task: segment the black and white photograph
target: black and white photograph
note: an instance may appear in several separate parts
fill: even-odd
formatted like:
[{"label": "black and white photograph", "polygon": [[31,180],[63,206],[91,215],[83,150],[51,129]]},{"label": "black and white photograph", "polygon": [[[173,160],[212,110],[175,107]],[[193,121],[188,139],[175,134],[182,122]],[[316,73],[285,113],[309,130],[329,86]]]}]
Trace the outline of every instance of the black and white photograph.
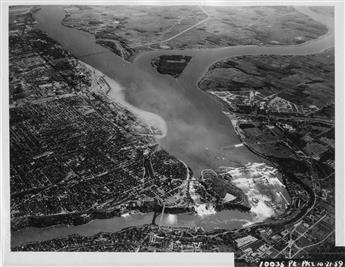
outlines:
[{"label": "black and white photograph", "polygon": [[337,23],[337,14],[343,16],[344,2],[214,2],[210,1],[188,2],[63,2],[12,2],[2,6],[6,15],[2,48],[7,55],[2,60],[2,78],[6,83],[1,90],[4,115],[2,169],[3,215],[7,215],[5,230],[11,256],[23,252],[53,252],[56,257],[65,252],[73,252],[82,257],[84,252],[113,253],[133,253],[163,256],[167,253],[189,255],[211,253],[215,256],[231,252],[235,266],[289,266],[319,266],[342,267],[345,259],[344,236],[344,95],[344,25]]}]

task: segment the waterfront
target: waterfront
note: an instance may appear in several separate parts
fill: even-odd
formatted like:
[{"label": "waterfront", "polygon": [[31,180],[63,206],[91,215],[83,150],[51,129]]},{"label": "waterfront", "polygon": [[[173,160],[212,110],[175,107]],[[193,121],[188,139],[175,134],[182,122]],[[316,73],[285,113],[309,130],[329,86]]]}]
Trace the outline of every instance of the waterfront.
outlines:
[{"label": "waterfront", "polygon": [[[102,232],[115,232],[127,227],[148,224],[152,223],[153,212],[145,214],[137,214],[129,215],[127,214],[120,217],[115,217],[108,219],[97,219],[83,225],[73,226],[61,225],[43,228],[29,227],[13,232],[11,236],[11,246],[14,247],[28,242],[49,240],[55,238],[59,238],[74,234],[89,236]],[[193,214],[165,214],[162,220],[161,220],[159,215],[156,219],[157,225],[160,221],[164,225],[168,226],[187,227],[202,227],[206,230],[221,229],[233,229],[238,228],[252,219],[252,215],[236,210],[225,210],[216,214],[201,216],[196,216]]]},{"label": "waterfront", "polygon": [[[195,175],[199,175],[201,170],[207,168],[215,169],[220,166],[240,166],[249,162],[262,162],[263,160],[253,154],[244,147],[228,152],[219,150],[225,146],[239,144],[239,140],[228,119],[223,113],[218,102],[197,88],[197,83],[212,63],[221,59],[233,56],[270,54],[287,55],[299,55],[317,53],[334,46],[334,29],[333,20],[312,11],[305,7],[297,7],[298,10],[325,24],[329,29],[328,33],[315,40],[298,45],[274,46],[270,47],[248,46],[237,46],[213,49],[175,50],[168,50],[143,53],[132,64],[124,60],[103,47],[96,44],[94,36],[83,31],[66,27],[60,24],[65,15],[63,6],[44,6],[35,15],[39,28],[61,44],[74,55],[119,83],[121,87],[125,88],[124,93],[127,101],[137,108],[157,114],[166,121],[168,131],[166,137],[159,141],[166,150],[188,164],[193,170]],[[161,54],[178,54],[191,55],[192,59],[180,77],[175,79],[166,75],[161,75],[151,67],[151,59]]]},{"label": "waterfront", "polygon": [[[183,81],[178,81],[150,72],[151,67],[147,68],[123,61],[121,58],[96,44],[93,36],[85,32],[63,26],[61,22],[65,14],[62,6],[45,6],[35,14],[35,18],[39,22],[38,27],[61,44],[74,55],[119,83],[123,87],[126,99],[129,103],[139,108],[159,115],[166,121],[168,130],[166,137],[160,140],[162,147],[189,165],[192,169],[195,175],[199,175],[201,170],[207,168],[216,168],[221,165],[230,166],[240,165],[250,162],[261,162],[262,160],[243,147],[236,150],[236,154],[219,150],[224,146],[239,144],[239,139],[234,131],[228,118],[223,114],[219,103],[203,92],[194,87],[190,87]],[[209,54],[205,52],[205,57]],[[108,93],[112,95],[113,91]]]},{"label": "waterfront", "polygon": [[[167,136],[160,140],[161,145],[168,151],[184,161],[194,170],[196,177],[203,168],[216,168],[221,165],[230,166],[242,165],[249,162],[258,162],[263,161],[243,147],[238,148],[234,151],[221,153],[221,147],[240,143],[234,131],[230,122],[221,111],[219,104],[206,94],[196,87],[196,83],[211,63],[225,57],[247,54],[258,54],[267,53],[288,54],[293,52],[299,54],[322,51],[330,43],[321,40],[331,40],[332,33],[317,40],[304,45],[283,47],[235,47],[215,49],[212,53],[208,50],[187,51],[169,51],[169,53],[187,53],[193,56],[193,60],[179,80],[157,74],[149,65],[151,58],[158,54],[166,53],[167,51],[150,52],[137,59],[134,64],[128,63],[100,46],[96,45],[93,37],[84,32],[64,27],[60,23],[64,15],[63,7],[45,7],[36,14],[40,28],[46,32],[73,54],[118,82],[125,90],[126,99],[135,106],[157,114],[164,118],[168,126]],[[152,214],[131,216],[127,218],[117,217],[107,220],[96,220],[85,225],[77,226],[61,226],[43,229],[35,228],[28,228],[12,234],[12,242],[16,242],[17,236],[23,242],[30,241],[30,236],[35,240],[42,238],[52,238],[75,233],[80,233],[88,235],[102,231],[116,231],[132,225],[139,225],[151,222]],[[209,225],[214,228],[218,227],[229,229],[237,228],[247,222],[247,213],[243,218],[235,211],[226,211],[204,217],[186,214],[176,215],[166,215],[166,223],[177,226]],[[231,223],[226,225],[227,221]]]}]

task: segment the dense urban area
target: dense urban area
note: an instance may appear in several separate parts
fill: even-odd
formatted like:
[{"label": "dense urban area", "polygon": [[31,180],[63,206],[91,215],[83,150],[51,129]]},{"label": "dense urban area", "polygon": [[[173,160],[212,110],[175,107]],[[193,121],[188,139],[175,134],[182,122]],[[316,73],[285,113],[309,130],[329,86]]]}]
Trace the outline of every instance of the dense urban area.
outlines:
[{"label": "dense urban area", "polygon": [[[141,252],[234,252],[237,262],[253,263],[265,258],[310,258],[318,254],[335,251],[335,152],[334,49],[329,49],[319,54],[302,56],[238,56],[215,62],[198,83],[199,88],[218,101],[244,146],[270,164],[248,164],[241,169],[223,166],[216,170],[204,169],[199,177],[188,165],[160,147],[154,136],[161,134],[160,130],[143,122],[125,106],[107,96],[110,87],[104,75],[75,57],[37,27],[33,15],[39,8],[30,6],[26,11],[13,7],[9,17],[9,64],[11,231],[16,231],[29,227],[44,227],[62,224],[81,225],[93,220],[125,215],[134,211],[143,213],[154,212],[151,224],[128,227],[116,232],[102,232],[89,236],[76,234],[43,241],[35,241],[12,247],[12,251],[94,251]],[[101,17],[96,20],[88,16],[89,9],[74,6],[68,8],[63,24],[96,34],[97,42],[126,59],[132,58],[137,43],[149,42],[151,48],[155,46],[154,40],[144,40],[145,31],[133,27],[134,23],[127,17],[113,17],[101,7],[95,8]],[[182,213],[216,212],[228,209],[235,209],[248,213],[261,201],[257,195],[250,195],[253,189],[270,198],[262,202],[273,211],[272,216],[237,229],[220,229],[206,230],[201,227],[180,227],[160,225],[158,215],[165,212],[169,214]],[[213,18],[222,10],[216,8],[200,9],[187,9],[176,7],[181,13],[177,24],[158,37],[163,43],[178,42],[169,38],[178,32],[177,28]],[[192,56],[162,55],[150,63],[157,72],[178,78],[192,59]],[[260,37],[254,25],[250,32],[257,32],[251,43],[243,36],[228,42],[244,44],[264,44],[272,42],[268,37]],[[324,28],[314,23],[302,23],[311,32],[303,42],[326,32]],[[272,16],[279,16],[280,12],[287,12],[290,18],[308,20],[292,9],[281,10],[272,8]],[[113,36],[107,23],[115,18],[121,31],[119,36]],[[210,45],[219,46],[214,32],[205,38]],[[251,175],[251,183],[243,184],[243,173]],[[266,9],[254,8],[249,13],[266,13]],[[126,41],[122,35],[127,26],[130,30]],[[278,28],[290,27],[283,19]],[[220,24],[232,25],[230,21],[220,20]],[[183,42],[194,44],[187,39],[177,45],[184,47]],[[278,42],[290,44],[289,38]],[[298,43],[303,39],[295,39],[292,43]]]},{"label": "dense urban area", "polygon": [[165,151],[158,148],[153,136],[160,131],[141,122],[123,106],[109,99],[106,95],[109,86],[103,77],[68,53],[59,45],[43,33],[33,28],[34,22],[30,14],[13,16],[10,25],[10,118],[11,209],[12,229],[16,230],[28,226],[47,226],[61,223],[76,224],[85,223],[95,218],[104,218],[123,214],[132,209],[147,211],[155,210],[156,201],[169,201],[169,208],[188,206],[188,198],[186,191],[190,169]]}]

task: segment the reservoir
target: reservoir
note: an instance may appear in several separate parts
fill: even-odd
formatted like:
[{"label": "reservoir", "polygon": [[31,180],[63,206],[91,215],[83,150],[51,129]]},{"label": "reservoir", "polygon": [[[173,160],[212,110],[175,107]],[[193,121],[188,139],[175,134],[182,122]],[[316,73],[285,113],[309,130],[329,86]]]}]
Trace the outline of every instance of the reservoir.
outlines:
[{"label": "reservoir", "polygon": [[[298,45],[264,47],[254,46],[237,46],[213,49],[171,50],[157,51],[144,53],[137,57],[133,63],[126,62],[122,59],[105,48],[96,44],[95,39],[91,34],[63,26],[61,22],[65,15],[63,6],[42,6],[41,10],[35,13],[35,18],[38,22],[38,28],[45,32],[75,56],[106,75],[118,83],[124,90],[126,101],[137,108],[157,114],[165,120],[168,129],[165,137],[159,140],[162,147],[191,167],[195,176],[199,176],[201,171],[206,168],[216,169],[220,166],[242,166],[248,163],[263,162],[264,160],[255,155],[244,146],[237,146],[229,151],[220,148],[241,143],[229,120],[223,113],[220,104],[198,88],[196,84],[213,62],[232,56],[272,54],[281,55],[301,55],[317,53],[334,46],[334,30],[333,21],[327,17],[311,11],[305,7],[298,7],[298,10],[327,25],[330,31],[326,34],[317,39]],[[93,221],[87,224],[78,226],[57,226],[45,228],[27,228],[11,233],[11,246],[32,241],[45,240],[74,234],[91,235],[103,231],[114,232],[126,227],[151,223],[153,214],[149,213]],[[253,215],[235,210],[225,211],[210,215],[200,216],[191,214],[165,215],[162,221],[162,225],[185,226],[200,226],[207,230],[211,230],[216,228],[231,229],[238,228],[253,220]],[[151,59],[162,54],[176,54],[191,55],[192,59],[181,76],[177,79],[158,74],[151,66]]]}]

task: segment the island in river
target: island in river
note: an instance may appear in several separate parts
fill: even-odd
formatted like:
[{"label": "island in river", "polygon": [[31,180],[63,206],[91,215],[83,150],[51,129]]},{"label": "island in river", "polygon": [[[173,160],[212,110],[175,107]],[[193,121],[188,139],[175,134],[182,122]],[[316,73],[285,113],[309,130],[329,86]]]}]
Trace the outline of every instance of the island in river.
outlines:
[{"label": "island in river", "polygon": [[[41,31],[34,28],[34,21],[31,13],[15,13],[16,22],[10,22],[11,84],[10,88],[11,160],[11,229],[18,232],[12,236],[12,244],[28,239],[23,230],[34,227],[46,227],[59,224],[80,225],[95,219],[104,219],[136,212],[146,213],[164,211],[170,214],[176,213],[218,211],[228,208],[234,208],[249,212],[250,208],[243,193],[230,187],[220,192],[212,188],[206,189],[201,180],[197,188],[213,195],[207,202],[194,200],[191,195],[194,184],[198,183],[189,167],[161,147],[156,141],[166,135],[166,127],[159,116],[136,108],[128,103],[122,98],[121,91],[114,91],[120,87],[116,82],[73,56],[51,38]],[[224,199],[226,194],[233,194],[237,196],[236,204]],[[20,32],[22,19],[30,30],[26,32]],[[201,199],[197,192],[193,192],[193,198]],[[156,214],[151,214],[151,221],[155,219]],[[245,216],[250,221],[251,214]],[[28,56],[23,61],[23,55]]]},{"label": "island in river", "polygon": [[[327,157],[321,161],[316,155],[307,153],[290,140],[296,129],[304,128],[306,119],[305,114],[288,114],[297,108],[283,99],[267,98],[250,89],[247,95],[233,94],[226,88],[221,96],[217,91],[212,99],[196,87],[197,82],[203,72],[212,62],[230,55],[235,56],[272,52],[272,54],[302,54],[315,53],[332,46],[333,29],[315,41],[296,46],[268,47],[227,47],[210,53],[212,49],[195,51],[191,50],[171,51],[166,54],[189,55],[193,58],[178,78],[162,77],[150,66],[152,58],[162,52],[145,53],[138,57],[133,64],[125,62],[103,47],[97,46],[91,34],[64,27],[60,23],[65,14],[61,7],[44,7],[35,14],[39,28],[63,46],[60,53],[67,58],[67,62],[59,60],[55,50],[47,49],[39,53],[41,58],[56,69],[61,63],[59,77],[66,78],[67,87],[62,81],[53,80],[51,88],[43,83],[38,92],[32,87],[15,84],[18,73],[22,73],[21,60],[16,61],[13,91],[26,98],[38,93],[38,98],[42,98],[42,92],[46,92],[43,98],[52,97],[64,88],[75,88],[71,93],[93,93],[90,101],[77,104],[82,115],[92,116],[96,100],[101,107],[96,109],[106,123],[104,127],[112,127],[129,118],[134,124],[139,123],[127,107],[111,112],[119,92],[111,89],[106,96],[95,96],[88,84],[81,86],[67,83],[73,81],[64,69],[72,60],[67,57],[66,51],[110,77],[120,82],[119,88],[124,87],[127,100],[134,106],[161,115],[168,125],[165,135],[155,123],[145,128],[144,134],[126,123],[122,130],[125,137],[130,133],[136,137],[131,141],[136,142],[137,135],[154,139],[142,147],[142,164],[137,173],[132,172],[133,165],[122,165],[127,161],[138,160],[141,143],[134,154],[125,146],[126,151],[118,164],[120,171],[127,171],[135,180],[135,185],[142,178],[142,186],[137,188],[144,198],[150,198],[153,205],[151,211],[173,212],[167,202],[176,201],[179,207],[189,207],[205,216],[215,216],[215,221],[220,218],[217,211],[240,204],[242,210],[250,209],[252,217],[233,218],[244,222],[235,229],[227,229],[221,224],[219,230],[180,228],[173,221],[169,227],[158,228],[154,226],[132,227],[119,232],[113,237],[103,233],[91,237],[73,236],[56,236],[51,241],[39,242],[17,246],[14,250],[54,250],[74,248],[96,251],[103,245],[113,251],[160,251],[235,251],[238,257],[250,262],[259,259],[251,254],[260,248],[263,257],[292,257],[311,254],[308,249],[293,251],[284,245],[291,238],[300,247],[313,247],[299,236],[288,237],[286,230],[313,236],[314,230],[319,232],[318,240],[324,240],[325,245],[334,243],[332,229],[334,221],[334,207],[328,201],[334,200],[334,187],[332,190],[332,151],[328,149],[321,157]],[[330,124],[325,125],[319,114],[327,114],[323,109],[332,110],[332,103],[324,107],[308,110],[315,118],[311,123],[311,134],[303,137],[314,153],[318,153],[322,140],[332,143],[332,134]],[[67,173],[58,187],[67,183],[74,187],[76,181],[79,185],[80,178],[102,180],[108,174],[101,163],[96,162],[96,167],[86,171]],[[101,191],[106,205],[114,206],[106,199],[114,194],[106,189],[115,183],[108,181],[102,188],[84,187],[76,191],[96,194]],[[278,145],[285,154],[278,156],[267,152],[263,153],[257,146]],[[125,247],[110,246],[118,240],[116,236],[122,234],[133,240],[133,244]],[[15,46],[24,33],[13,29],[13,46],[17,49],[24,49]],[[100,144],[95,141],[95,148],[85,157],[76,159],[76,164],[94,153],[100,154]],[[44,151],[33,159],[43,161],[55,154]],[[276,108],[273,113],[269,110],[260,111],[260,102]],[[122,137],[115,133],[102,139],[108,141]],[[45,39],[41,36],[31,44],[39,47]],[[114,167],[113,156],[108,153],[103,156]],[[323,14],[318,15],[307,9],[302,9],[313,17],[330,16]],[[59,174],[62,168],[51,164],[53,174]],[[153,213],[152,223],[161,224],[160,217]],[[46,202],[48,190],[36,195]],[[137,203],[130,202],[125,208],[139,209]],[[22,179],[20,171],[13,171],[13,177]],[[296,117],[292,126],[287,123],[291,115]],[[145,178],[153,178],[154,184],[145,184]],[[82,63],[77,60],[73,67],[79,70]],[[163,167],[160,162],[154,163],[155,155],[163,161]],[[266,121],[267,111],[274,121]],[[20,126],[32,123],[19,120]],[[117,45],[118,53],[127,53]],[[329,26],[332,19],[328,18],[324,22]],[[37,34],[29,31],[29,39]],[[84,79],[83,71],[76,76]],[[296,140],[302,139],[298,130]],[[138,238],[143,245],[136,246]],[[156,142],[164,149],[157,149]],[[137,232],[147,233],[138,237]],[[30,20],[23,16],[25,24]],[[322,227],[326,224],[330,226],[326,230]],[[108,148],[106,142],[101,148]],[[170,189],[177,191],[170,195]],[[181,173],[173,173],[181,168]],[[33,210],[40,215],[41,210]],[[17,124],[13,130],[16,135]],[[329,187],[321,186],[327,182]],[[98,21],[92,25],[101,25]],[[163,196],[171,198],[161,200]],[[181,241],[175,238],[181,235]],[[154,140],[155,135],[161,139]],[[51,133],[55,128],[48,129]]]},{"label": "island in river", "polygon": [[153,59],[151,63],[153,67],[157,69],[157,71],[161,74],[167,74],[175,78],[179,77],[191,59],[191,57],[189,56],[175,55],[163,55]]}]

